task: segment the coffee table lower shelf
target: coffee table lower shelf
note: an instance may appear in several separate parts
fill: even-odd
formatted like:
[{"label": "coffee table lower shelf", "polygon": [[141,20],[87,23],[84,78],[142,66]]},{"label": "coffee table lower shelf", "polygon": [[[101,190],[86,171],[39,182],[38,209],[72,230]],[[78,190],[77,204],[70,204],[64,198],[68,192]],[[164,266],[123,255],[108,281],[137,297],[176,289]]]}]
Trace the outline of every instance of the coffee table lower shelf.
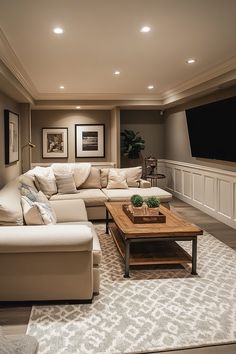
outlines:
[{"label": "coffee table lower shelf", "polygon": [[[192,263],[192,257],[181,247],[173,240],[169,240],[163,241],[157,241],[131,242],[130,252],[129,259],[129,265],[147,265],[170,264],[175,264]],[[115,224],[109,225],[110,234],[111,234],[119,252],[125,262],[125,244],[119,231]]]}]

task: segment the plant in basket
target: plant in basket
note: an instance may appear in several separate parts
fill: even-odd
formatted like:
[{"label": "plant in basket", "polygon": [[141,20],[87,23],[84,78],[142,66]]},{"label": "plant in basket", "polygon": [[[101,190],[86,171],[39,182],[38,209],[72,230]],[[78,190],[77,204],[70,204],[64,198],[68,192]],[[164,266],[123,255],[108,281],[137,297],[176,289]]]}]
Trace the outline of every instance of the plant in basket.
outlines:
[{"label": "plant in basket", "polygon": [[134,212],[138,210],[141,210],[143,205],[143,203],[144,201],[142,196],[137,194],[133,195],[132,195],[130,200],[131,202],[131,204],[133,211]]},{"label": "plant in basket", "polygon": [[150,213],[155,215],[159,214],[160,199],[154,196],[151,196],[147,198],[146,201],[145,201]]}]

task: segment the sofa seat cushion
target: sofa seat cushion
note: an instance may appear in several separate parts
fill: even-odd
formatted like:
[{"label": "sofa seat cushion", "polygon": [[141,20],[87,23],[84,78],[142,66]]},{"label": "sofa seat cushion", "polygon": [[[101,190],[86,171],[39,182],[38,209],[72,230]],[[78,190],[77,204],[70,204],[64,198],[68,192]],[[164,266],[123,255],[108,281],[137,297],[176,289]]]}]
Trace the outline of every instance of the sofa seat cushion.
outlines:
[{"label": "sofa seat cushion", "polygon": [[107,197],[109,201],[129,201],[132,195],[134,194],[138,194],[145,198],[151,196],[155,196],[159,198],[160,198],[161,202],[167,202],[171,200],[172,199],[172,195],[166,191],[157,187],[152,187],[150,188],[139,188],[119,189],[105,189],[107,188],[102,189],[103,192]]},{"label": "sofa seat cushion", "polygon": [[67,225],[85,225],[89,227],[92,233],[93,239],[93,265],[95,266],[100,264],[101,262],[102,257],[102,253],[98,236],[92,223],[90,222],[86,222],[82,221],[84,222],[68,222],[62,223],[60,224]]},{"label": "sofa seat cushion", "polygon": [[85,203],[86,206],[99,206],[104,205],[104,202],[108,200],[107,196],[99,189],[81,189],[75,194],[59,194],[53,195],[50,199],[50,201],[61,200],[79,199],[83,199]]}]

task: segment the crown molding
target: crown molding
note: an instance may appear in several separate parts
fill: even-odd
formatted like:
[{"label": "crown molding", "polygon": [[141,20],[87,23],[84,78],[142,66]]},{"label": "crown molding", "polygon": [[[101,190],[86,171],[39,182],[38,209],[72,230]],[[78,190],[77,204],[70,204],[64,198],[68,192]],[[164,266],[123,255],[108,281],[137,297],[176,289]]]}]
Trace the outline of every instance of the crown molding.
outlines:
[{"label": "crown molding", "polygon": [[[236,56],[232,56],[229,60],[225,61],[214,67],[210,69],[204,71],[196,76],[190,80],[186,81],[183,83],[181,83],[174,88],[165,92],[164,92],[162,97],[164,101],[164,104],[170,102],[173,98],[177,97],[181,94],[182,96],[186,91],[186,94],[192,89],[199,87],[200,87],[200,85],[206,84],[206,88],[208,86],[209,82],[218,78],[219,78],[219,84],[222,84],[222,76],[228,73],[229,73],[233,72],[235,76],[236,64]],[[226,76],[225,79],[226,81]]]},{"label": "crown molding", "polygon": [[0,58],[5,65],[11,72],[29,94],[33,97],[37,96],[37,91],[33,83],[26,72],[23,67],[7,39],[4,34],[0,27]]}]

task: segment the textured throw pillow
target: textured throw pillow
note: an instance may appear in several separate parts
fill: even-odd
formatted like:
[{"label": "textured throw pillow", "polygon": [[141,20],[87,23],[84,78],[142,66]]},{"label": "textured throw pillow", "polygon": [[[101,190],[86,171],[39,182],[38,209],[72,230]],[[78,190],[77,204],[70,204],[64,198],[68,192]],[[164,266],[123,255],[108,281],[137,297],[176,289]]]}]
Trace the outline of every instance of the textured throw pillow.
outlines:
[{"label": "textured throw pillow", "polygon": [[142,176],[142,168],[141,166],[137,166],[137,167],[124,168],[120,169],[126,173],[127,183],[129,187],[139,187],[139,182]]},{"label": "textured throw pillow", "polygon": [[13,183],[8,183],[4,188],[0,190],[0,225],[10,226],[11,225],[23,225],[23,217],[21,205],[21,201],[20,203],[21,197],[18,188],[18,184],[16,185],[11,184]]},{"label": "textured throw pillow", "polygon": [[37,193],[38,191],[38,190],[35,183],[35,177],[29,174],[28,175],[22,174],[24,175],[19,176],[19,183],[22,184],[28,185],[29,187]]},{"label": "textured throw pillow", "polygon": [[109,171],[108,180],[107,189],[127,189],[128,187],[126,180],[126,175],[125,171],[122,171],[117,169],[111,168]]},{"label": "textured throw pillow", "polygon": [[79,188],[83,189],[83,188],[88,189],[92,189],[94,188],[99,189],[103,186],[101,186],[100,175],[100,170],[98,168],[92,167],[91,168],[90,173],[87,179],[86,180]]},{"label": "textured throw pillow", "polygon": [[38,199],[38,193],[40,192],[36,192],[35,189],[34,189],[30,186],[24,183],[20,183],[19,188],[21,196],[25,196],[31,200],[31,201],[36,202]]},{"label": "textured throw pillow", "polygon": [[34,202],[25,196],[22,196],[21,199],[24,218],[26,225],[42,225],[55,224],[56,222],[56,217],[54,212],[48,201],[44,202]]},{"label": "textured throw pillow", "polygon": [[36,183],[39,188],[38,189],[42,191],[49,199],[52,195],[57,193],[57,188],[55,176],[53,174],[53,178],[52,176],[46,176],[48,177],[43,176],[35,175],[35,179]]},{"label": "textured throw pillow", "polygon": [[70,194],[75,193],[77,192],[75,182],[73,176],[73,174],[65,174],[59,175],[55,174],[57,186],[58,192],[60,194]]}]

